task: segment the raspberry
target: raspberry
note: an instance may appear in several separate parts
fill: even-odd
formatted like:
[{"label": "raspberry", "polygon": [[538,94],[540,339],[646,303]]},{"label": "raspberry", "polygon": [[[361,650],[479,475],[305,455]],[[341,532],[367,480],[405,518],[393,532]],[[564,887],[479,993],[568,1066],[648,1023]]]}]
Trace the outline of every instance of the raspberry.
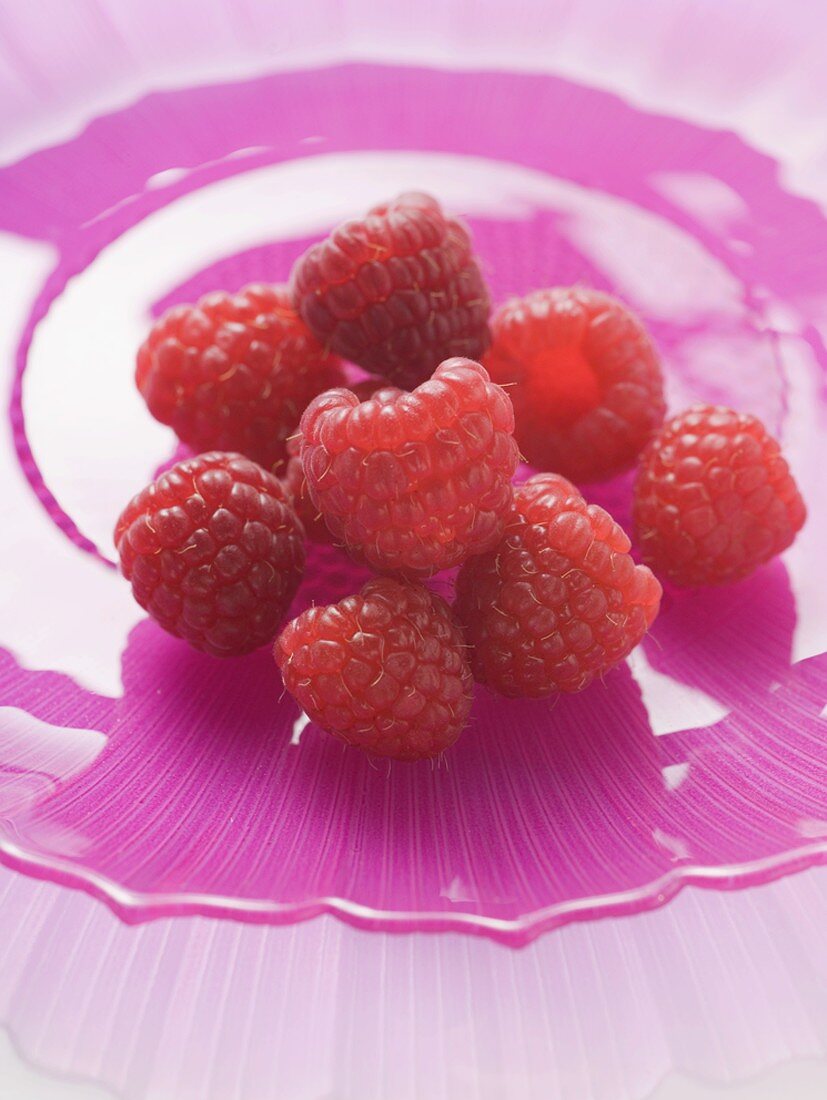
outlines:
[{"label": "raspberry", "polygon": [[190,642],[196,648],[219,657],[246,653],[272,640],[298,586],[304,566],[303,532],[278,479],[240,455],[212,452],[179,462],[132,499],[116,523],[115,540],[124,576],[131,581],[135,599],[165,630]]},{"label": "raspberry", "polygon": [[644,452],[635,483],[633,511],[635,531],[645,561],[676,585],[691,586],[714,585],[740,580],[790,545],[806,519],[806,508],[778,445],[758,418],[721,407],[698,405],[669,420]]},{"label": "raspberry", "polygon": [[334,352],[408,389],[427,379],[440,362],[451,355],[478,359],[490,343],[487,321],[490,310],[489,295],[472,250],[469,233],[460,221],[446,217],[437,201],[429,195],[411,192],[373,208],[364,220],[344,222],[327,238],[311,247],[295,264],[290,283],[297,310],[318,339]]},{"label": "raspberry", "polygon": [[154,418],[172,427],[181,440],[197,451],[211,449],[241,452],[266,468],[272,469],[286,458],[286,440],[295,429],[305,407],[315,395],[343,381],[340,363],[321,347],[292,308],[287,288],[252,285],[234,295],[218,292],[203,297],[196,306],[182,305],[167,311],[153,327],[137,356],[136,382]]},{"label": "raspberry", "polygon": [[360,404],[358,397],[346,389],[332,390],[316,399],[303,415],[301,458],[309,493],[335,539],[377,570],[425,576],[461,563],[467,556],[483,552],[498,541],[512,501],[511,479],[518,460],[511,404],[504,391],[490,382],[484,368],[470,360],[451,359],[440,365],[432,378],[410,393],[387,387]]},{"label": "raspberry", "polygon": [[662,377],[657,354],[641,323],[623,304],[603,293],[582,287],[543,289],[506,302],[492,318],[492,346],[483,361],[494,381],[507,386],[514,405],[517,441],[528,463],[540,469],[551,470],[580,483],[606,479],[632,466],[640,451],[661,424],[665,411]]},{"label": "raspberry", "polygon": [[[300,457],[302,433],[298,432],[287,441],[288,462],[283,477],[284,484],[291,496],[294,509],[302,523],[307,537],[315,542],[332,543],[332,536],[319,511],[311,499],[308,491]],[[367,379],[346,387],[358,396],[360,400],[367,400],[386,385],[380,379]]]},{"label": "raspberry", "polygon": [[541,697],[551,693],[580,691],[594,678],[624,659],[642,638],[658,612],[662,588],[647,567],[635,564],[629,553],[630,540],[606,511],[585,501],[572,484],[556,474],[535,475],[515,491],[513,515],[498,546],[488,554],[468,561],[458,574],[456,611],[472,647],[472,665],[476,678],[506,695]]},{"label": "raspberry", "polygon": [[331,606],[310,608],[287,626],[275,643],[274,653],[286,686],[310,719],[339,739],[378,755],[409,761],[436,756],[455,742],[467,721],[472,695],[472,679],[461,631],[445,601],[422,586],[385,577],[370,580],[359,592]]}]

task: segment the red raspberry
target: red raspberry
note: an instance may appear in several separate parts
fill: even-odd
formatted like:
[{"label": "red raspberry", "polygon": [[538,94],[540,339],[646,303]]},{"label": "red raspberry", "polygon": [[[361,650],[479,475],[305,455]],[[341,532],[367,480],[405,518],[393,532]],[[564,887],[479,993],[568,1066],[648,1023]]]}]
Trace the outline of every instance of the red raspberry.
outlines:
[{"label": "red raspberry", "polygon": [[196,306],[175,306],[161,317],[138,352],[136,382],[154,418],[173,428],[180,439],[195,450],[216,449],[241,452],[266,468],[272,469],[286,458],[286,440],[295,429],[308,402],[319,393],[343,382],[340,363],[324,351],[292,308],[287,288],[253,285],[234,295],[218,292],[203,297]]},{"label": "red raspberry", "polygon": [[302,463],[310,495],[335,539],[376,569],[424,576],[461,563],[467,556],[483,552],[498,541],[512,501],[511,479],[518,460],[510,401],[504,391],[490,382],[484,368],[469,360],[451,359],[440,365],[433,377],[410,394],[387,387],[363,403],[352,392],[338,388],[318,397],[302,417]]},{"label": "red raspberry", "polygon": [[286,686],[310,719],[337,738],[378,755],[409,761],[438,755],[455,742],[466,723],[472,699],[472,678],[460,629],[445,601],[422,586],[385,577],[370,580],[358,593],[334,605],[310,608],[287,626],[276,641],[274,653]]},{"label": "red raspberry", "polygon": [[624,659],[642,638],[658,612],[662,588],[647,567],[636,565],[629,553],[630,540],[606,511],[585,501],[572,484],[556,474],[535,475],[515,491],[515,511],[499,545],[488,554],[468,561],[458,574],[456,610],[472,646],[472,665],[476,678],[506,695],[539,697],[555,692],[578,692],[594,678]]},{"label": "red raspberry", "polygon": [[478,359],[490,343],[487,321],[490,310],[489,295],[473,252],[468,231],[460,221],[446,217],[437,201],[429,195],[411,192],[373,208],[364,220],[342,223],[329,237],[311,247],[295,264],[290,283],[297,310],[320,341],[338,354],[408,389],[427,379],[440,362],[451,355]]},{"label": "red raspberry", "polygon": [[219,657],[246,653],[272,640],[298,586],[304,566],[303,532],[279,480],[239,454],[212,452],[179,462],[134,497],[116,522],[115,539],[124,576],[131,581],[135,599],[165,630],[190,642],[196,648]]},{"label": "red raspberry", "polygon": [[[330,543],[334,540],[318,509],[310,498],[301,462],[301,433],[297,432],[287,442],[288,462],[283,477],[283,481],[292,498],[293,507],[302,523],[307,537],[315,542]],[[368,399],[385,386],[381,379],[367,379],[347,387],[363,401]]]},{"label": "red raspberry", "polygon": [[806,519],[806,508],[778,445],[758,418],[721,407],[698,405],[669,420],[643,454],[635,485],[633,511],[635,531],[645,561],[676,585],[693,586],[720,584],[740,580],[789,546]]},{"label": "red raspberry", "polygon": [[483,361],[494,381],[507,386],[514,405],[517,441],[527,461],[538,469],[556,471],[578,483],[604,480],[632,466],[640,451],[661,424],[665,410],[661,370],[655,349],[638,319],[620,302],[601,292],[577,287],[539,290],[503,304],[492,319],[492,346]]}]

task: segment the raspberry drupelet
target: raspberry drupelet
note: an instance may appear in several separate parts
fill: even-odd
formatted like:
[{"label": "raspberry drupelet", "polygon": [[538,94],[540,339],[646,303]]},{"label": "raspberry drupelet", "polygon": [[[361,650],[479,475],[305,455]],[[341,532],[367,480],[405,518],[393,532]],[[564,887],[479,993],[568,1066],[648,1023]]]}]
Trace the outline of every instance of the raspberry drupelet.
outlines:
[{"label": "raspberry drupelet", "polygon": [[482,553],[498,541],[512,503],[512,477],[518,461],[510,399],[502,389],[490,382],[484,368],[468,359],[451,359],[440,365],[431,379],[410,393],[386,387],[365,402],[346,389],[332,390],[316,399],[303,415],[301,459],[310,497],[336,541],[378,571],[424,576],[458,565],[471,555]]},{"label": "raspberry drupelet", "polygon": [[135,599],[165,630],[190,642],[196,648],[216,656],[240,655],[271,642],[297,589],[304,567],[303,530],[278,479],[241,455],[213,452],[179,462],[133,498],[117,521],[115,537],[122,573],[131,582]]},{"label": "raspberry drupelet", "polygon": [[669,420],[644,452],[635,483],[633,507],[635,534],[644,560],[663,576],[678,586],[705,586],[739,581],[789,546],[806,519],[806,508],[778,444],[756,417],[717,406],[697,405]]},{"label": "raspberry drupelet", "polygon": [[471,663],[476,678],[504,695],[542,697],[555,692],[576,692],[622,660],[639,643],[658,613],[662,587],[647,567],[635,564],[629,552],[630,540],[607,512],[595,505],[587,504],[575,487],[558,475],[541,473],[515,490],[513,515],[498,546],[485,555],[469,560],[459,572],[455,610],[472,647]]},{"label": "raspberry drupelet", "polygon": [[492,344],[483,361],[493,381],[508,386],[515,412],[515,436],[526,460],[540,470],[556,472],[577,483],[601,481],[629,468],[662,422],[665,411],[662,376],[658,356],[642,324],[622,303],[604,293],[583,287],[543,289],[508,301],[492,317]]},{"label": "raspberry drupelet", "polygon": [[271,471],[286,459],[286,440],[294,432],[306,405],[320,392],[344,382],[340,362],[325,351],[295,312],[285,286],[250,285],[236,294],[218,292],[206,295],[195,305],[174,306],[156,322],[137,356],[136,383],[155,419],[172,427],[180,439],[196,451],[215,449],[240,452]]},{"label": "raspberry drupelet", "polygon": [[[301,432],[296,432],[287,442],[288,461],[282,479],[292,499],[293,507],[302,523],[307,538],[315,542],[324,543],[331,543],[335,541],[322,516],[309,495],[301,461]],[[361,401],[367,400],[388,384],[382,380],[374,378],[360,381],[346,387],[356,394]]]},{"label": "raspberry drupelet", "polygon": [[489,345],[489,295],[473,252],[469,232],[461,222],[446,216],[434,197],[412,191],[373,208],[364,219],[345,222],[321,242],[312,246],[294,265],[290,285],[297,310],[323,346],[401,387],[412,388],[428,378],[441,361],[454,355],[478,359]]},{"label": "raspberry drupelet", "polygon": [[311,720],[344,742],[381,756],[410,761],[436,756],[455,743],[467,721],[471,703],[473,682],[462,634],[446,602],[421,585],[386,577],[370,580],[359,593],[330,606],[311,608],[287,625],[275,644],[274,657],[282,672],[285,685]]},{"label": "raspberry drupelet", "polygon": [[328,543],[333,541],[331,534],[321,514],[310,497],[302,466],[300,454],[301,448],[301,435],[297,434],[290,439],[287,446],[288,460],[282,479],[283,484],[289,495],[295,512],[302,524],[306,537],[313,542]]}]

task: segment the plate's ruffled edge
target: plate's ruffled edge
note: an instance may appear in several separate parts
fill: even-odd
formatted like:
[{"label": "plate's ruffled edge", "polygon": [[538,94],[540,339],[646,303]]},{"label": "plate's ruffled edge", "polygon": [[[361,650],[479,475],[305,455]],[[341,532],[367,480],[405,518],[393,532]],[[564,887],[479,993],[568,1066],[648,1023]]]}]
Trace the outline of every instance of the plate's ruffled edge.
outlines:
[{"label": "plate's ruffled edge", "polygon": [[526,946],[543,934],[569,924],[609,917],[630,916],[662,907],[687,885],[723,891],[758,886],[827,862],[827,838],[821,838],[782,853],[752,861],[718,866],[683,865],[640,887],[626,891],[561,902],[513,919],[502,919],[464,912],[421,911],[417,913],[378,909],[339,897],[322,897],[287,903],[195,893],[147,893],[128,889],[102,875],[66,860],[38,855],[0,835],[0,864],[25,875],[89,894],[104,903],[123,923],[138,924],[175,916],[200,916],[258,925],[290,926],[328,914],[355,928],[370,931],[406,933],[457,933],[485,937],[502,945],[515,948]]}]

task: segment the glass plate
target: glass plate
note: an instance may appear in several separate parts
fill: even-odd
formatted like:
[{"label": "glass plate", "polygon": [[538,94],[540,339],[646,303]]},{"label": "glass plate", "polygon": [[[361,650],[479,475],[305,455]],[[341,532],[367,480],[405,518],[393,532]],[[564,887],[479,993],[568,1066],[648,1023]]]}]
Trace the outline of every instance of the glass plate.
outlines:
[{"label": "glass plate", "polygon": [[[766,879],[823,859],[827,848],[827,786],[823,478],[825,415],[823,323],[827,226],[820,208],[786,188],[775,162],[729,131],[651,111],[567,78],[530,73],[361,64],[304,69],[156,92],[101,115],[78,133],[30,151],[0,171],[0,254],[8,314],[2,363],[12,384],[9,443],[0,454],[7,529],[0,550],[0,858],[12,867],[97,894],[127,920],[203,912],[257,922],[290,923],[328,912],[364,928],[462,930],[518,945],[565,921],[654,908],[687,883],[720,888]],[[174,439],[147,415],[131,381],[134,351],[153,313],[215,287],[285,277],[294,256],[334,222],[397,190],[429,188],[469,219],[496,300],[537,286],[581,281],[616,291],[642,313],[664,355],[673,410],[700,397],[758,413],[781,438],[810,507],[809,524],[791,552],[744,583],[723,591],[668,593],[652,634],[626,664],[583,695],[550,702],[503,701],[478,690],[471,728],[437,766],[379,766],[302,723],[266,652],[223,663],[195,653],[145,621],[112,566],[111,526],[123,502],[174,454]],[[364,575],[337,552],[313,549],[297,607],[339,598],[358,587]],[[590,494],[628,522],[628,477]]]}]

